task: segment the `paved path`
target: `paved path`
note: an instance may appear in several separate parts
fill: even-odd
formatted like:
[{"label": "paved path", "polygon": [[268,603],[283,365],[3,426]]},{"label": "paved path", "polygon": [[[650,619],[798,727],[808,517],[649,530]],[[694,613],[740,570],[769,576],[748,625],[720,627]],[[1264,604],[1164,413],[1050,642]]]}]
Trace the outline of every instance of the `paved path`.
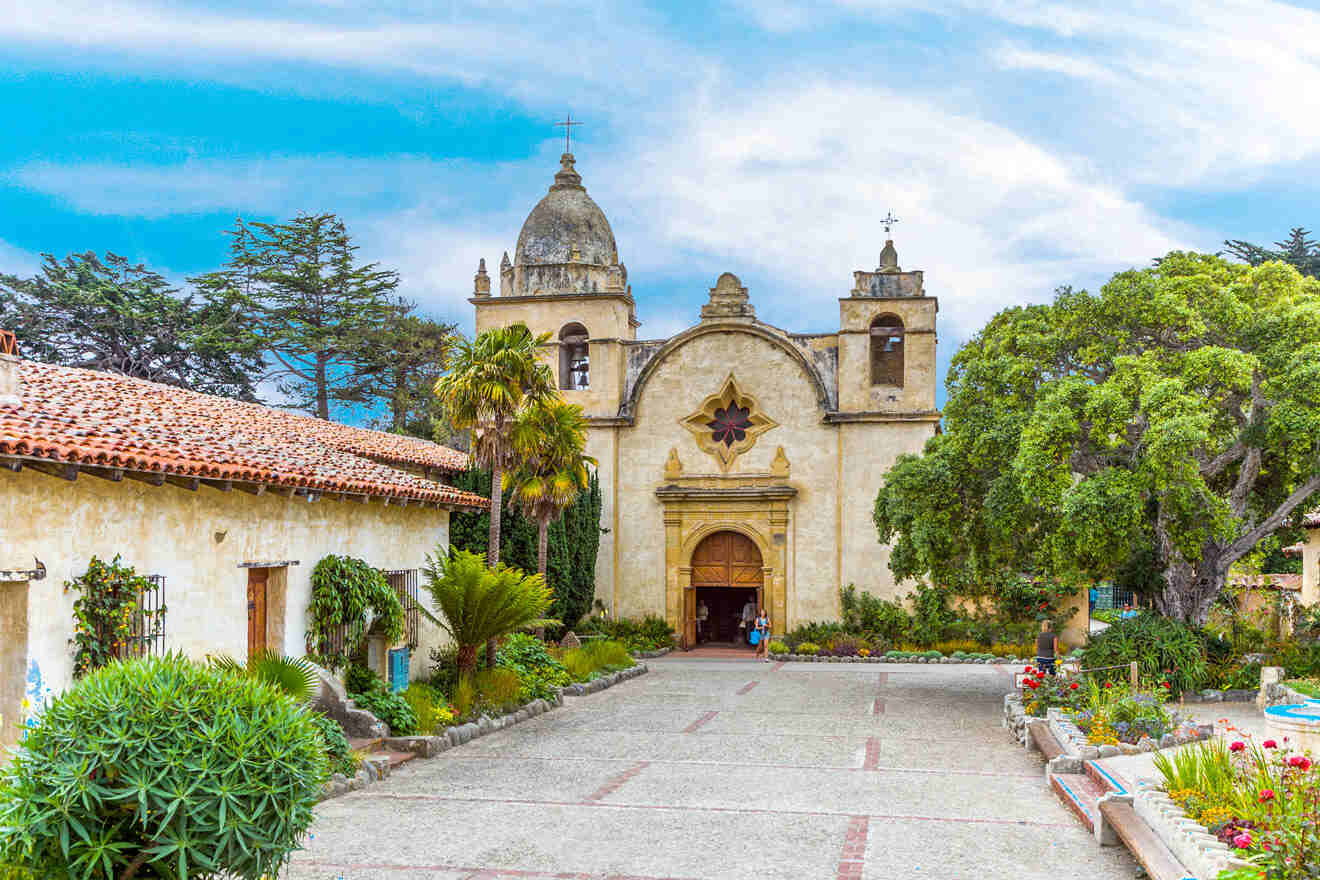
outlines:
[{"label": "paved path", "polygon": [[567,699],[564,707],[425,761],[413,761],[384,783],[321,804],[309,848],[295,859],[290,880],[546,880],[554,878],[629,880],[755,878],[769,880],[1056,880],[1061,877],[1132,880],[1136,868],[1122,849],[1100,849],[1044,786],[1041,761],[1013,745],[999,723],[1001,698],[1011,680],[1007,671],[988,666],[781,664],[672,657],[650,662],[652,673],[590,697]]}]

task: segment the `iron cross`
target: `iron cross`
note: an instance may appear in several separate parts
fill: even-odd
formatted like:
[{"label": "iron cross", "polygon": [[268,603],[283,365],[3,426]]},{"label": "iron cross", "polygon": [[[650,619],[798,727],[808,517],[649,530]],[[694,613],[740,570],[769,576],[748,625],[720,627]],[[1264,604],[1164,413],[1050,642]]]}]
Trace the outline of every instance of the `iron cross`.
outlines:
[{"label": "iron cross", "polygon": [[889,237],[892,225],[898,223],[899,219],[893,216],[892,211],[888,211],[886,217],[881,220],[887,237]]},{"label": "iron cross", "polygon": [[573,121],[571,118],[571,113],[569,113],[565,121],[555,123],[556,126],[561,126],[565,127],[565,153],[571,153],[571,127],[584,124],[579,121]]}]

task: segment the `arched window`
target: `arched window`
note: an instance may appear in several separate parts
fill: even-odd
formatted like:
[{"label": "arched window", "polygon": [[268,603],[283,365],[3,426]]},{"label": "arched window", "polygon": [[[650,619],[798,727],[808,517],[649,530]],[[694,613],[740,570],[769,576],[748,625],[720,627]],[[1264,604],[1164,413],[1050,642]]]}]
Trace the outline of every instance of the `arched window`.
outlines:
[{"label": "arched window", "polygon": [[902,387],[904,383],[904,327],[901,319],[893,315],[883,315],[876,318],[870,326],[870,347],[871,381],[873,385],[882,385]]},{"label": "arched window", "polygon": [[560,350],[560,388],[564,390],[586,390],[589,386],[589,358],[588,333],[584,325],[574,322],[564,326],[559,334]]}]

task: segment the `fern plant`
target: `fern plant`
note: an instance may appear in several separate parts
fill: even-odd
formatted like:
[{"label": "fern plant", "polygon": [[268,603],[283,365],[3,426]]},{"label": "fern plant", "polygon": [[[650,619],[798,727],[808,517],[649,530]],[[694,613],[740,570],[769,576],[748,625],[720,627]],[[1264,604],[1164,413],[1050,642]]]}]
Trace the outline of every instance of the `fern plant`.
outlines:
[{"label": "fern plant", "polygon": [[396,642],[402,637],[405,625],[405,610],[382,572],[359,559],[331,554],[320,560],[312,572],[312,595],[309,607],[308,654],[313,660],[332,670],[344,667],[360,648],[370,625],[378,626],[389,643]]}]

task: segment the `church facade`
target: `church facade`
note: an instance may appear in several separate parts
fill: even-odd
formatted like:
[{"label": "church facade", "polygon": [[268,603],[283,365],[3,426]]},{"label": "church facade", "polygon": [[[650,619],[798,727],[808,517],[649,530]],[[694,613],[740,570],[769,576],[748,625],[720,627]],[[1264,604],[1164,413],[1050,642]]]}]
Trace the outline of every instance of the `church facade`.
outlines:
[{"label": "church facade", "polygon": [[901,271],[892,241],[887,241],[877,270],[853,272],[851,287],[841,282],[838,331],[800,334],[759,321],[747,290],[733,273],[720,275],[693,326],[667,339],[638,338],[639,322],[627,275],[606,216],[586,192],[572,155],[565,152],[549,193],[533,208],[520,233],[512,261],[506,252],[495,279],[482,264],[473,282],[477,332],[518,322],[551,337],[543,352],[566,399],[582,406],[590,420],[588,452],[598,460],[603,499],[601,550],[597,565],[597,597],[617,616],[663,615],[680,633],[683,644],[735,636],[736,612],[749,597],[768,610],[777,634],[807,621],[837,619],[839,586],[850,585],[889,598],[906,592],[888,569],[888,548],[877,541],[871,511],[884,474],[899,454],[919,451],[936,430],[936,299],[926,295],[921,271]]}]

